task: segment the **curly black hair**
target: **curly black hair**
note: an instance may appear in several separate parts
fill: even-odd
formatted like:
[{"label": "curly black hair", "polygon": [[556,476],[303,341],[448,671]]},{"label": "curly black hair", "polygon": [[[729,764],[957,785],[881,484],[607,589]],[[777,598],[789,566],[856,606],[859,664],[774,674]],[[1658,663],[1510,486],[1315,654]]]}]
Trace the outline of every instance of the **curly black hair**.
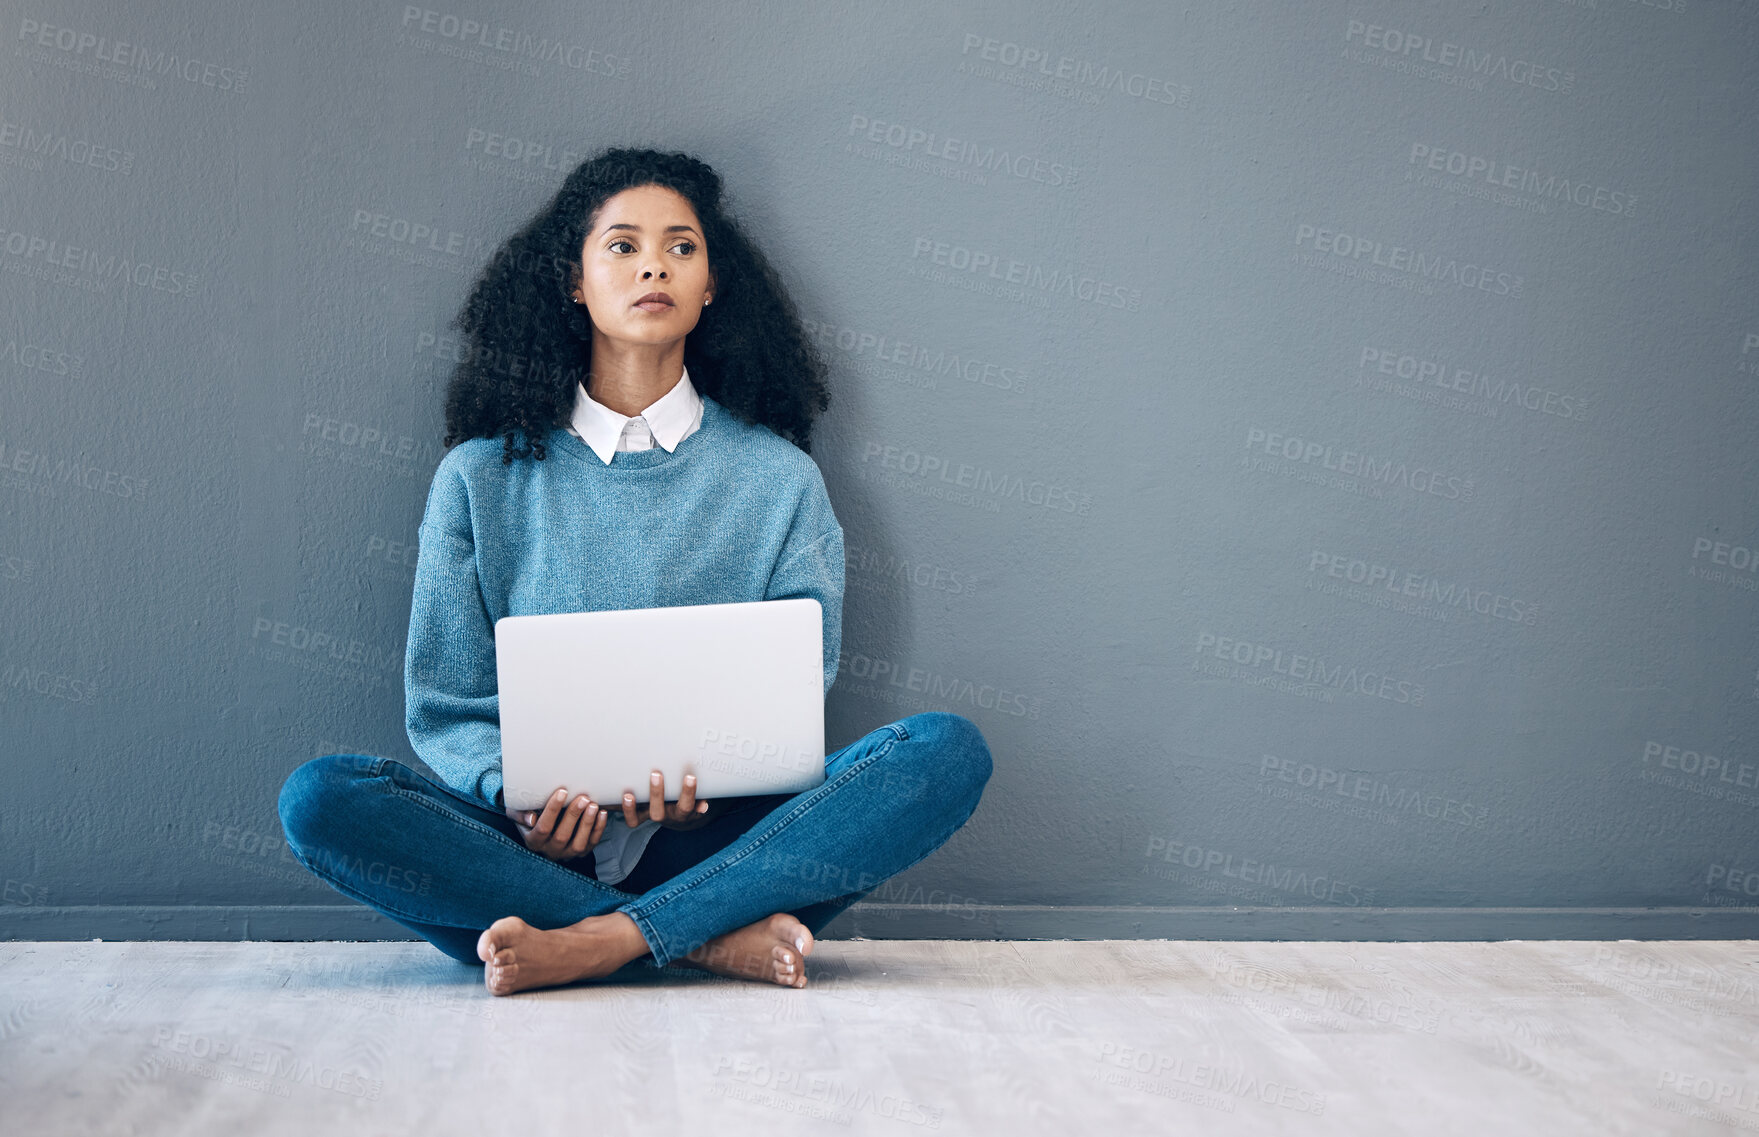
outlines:
[{"label": "curly black hair", "polygon": [[609,147],[576,165],[548,205],[497,250],[473,283],[466,303],[449,325],[463,332],[464,347],[445,393],[445,448],[468,439],[503,437],[503,464],[517,458],[545,458],[547,433],[568,423],[574,406],[574,387],[590,373],[592,325],[585,305],[574,303],[571,290],[580,282],[582,244],[607,199],[623,190],[649,184],[674,189],[691,203],[701,223],[716,297],[685,340],[684,361],[694,386],[746,422],[764,425],[809,454],[813,419],[829,406],[826,363],[807,335],[778,274],[723,206],[721,178],[710,166],[684,153]]}]

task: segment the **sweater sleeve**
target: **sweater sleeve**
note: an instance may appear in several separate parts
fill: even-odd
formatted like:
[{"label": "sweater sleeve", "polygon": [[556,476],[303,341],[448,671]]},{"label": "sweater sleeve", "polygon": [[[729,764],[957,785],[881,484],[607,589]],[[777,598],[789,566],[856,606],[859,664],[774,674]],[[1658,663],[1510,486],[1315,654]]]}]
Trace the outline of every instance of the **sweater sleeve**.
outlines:
[{"label": "sweater sleeve", "polygon": [[845,586],[845,553],[843,529],[837,521],[820,480],[812,504],[797,517],[764,593],[765,600],[809,597],[820,601],[823,624],[823,690],[827,696],[837,676],[841,644],[842,605]]},{"label": "sweater sleeve", "polygon": [[455,791],[499,811],[502,773],[494,631],[481,591],[466,487],[456,472],[443,467],[437,470],[421,526],[405,664],[406,728],[414,753]]}]

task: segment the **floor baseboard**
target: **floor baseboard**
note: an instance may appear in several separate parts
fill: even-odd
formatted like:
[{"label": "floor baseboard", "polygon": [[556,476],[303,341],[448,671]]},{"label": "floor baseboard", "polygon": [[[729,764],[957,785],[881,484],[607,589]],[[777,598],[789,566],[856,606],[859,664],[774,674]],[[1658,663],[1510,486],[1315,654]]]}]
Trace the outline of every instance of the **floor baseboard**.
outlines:
[{"label": "floor baseboard", "polygon": [[[1448,908],[1016,906],[860,904],[848,910],[823,931],[823,938],[1017,940],[1151,939],[1269,941],[1706,940],[1759,939],[1759,908]],[[216,906],[117,906],[0,906],[0,941],[159,940],[201,941],[412,940],[415,933],[361,905]]]}]

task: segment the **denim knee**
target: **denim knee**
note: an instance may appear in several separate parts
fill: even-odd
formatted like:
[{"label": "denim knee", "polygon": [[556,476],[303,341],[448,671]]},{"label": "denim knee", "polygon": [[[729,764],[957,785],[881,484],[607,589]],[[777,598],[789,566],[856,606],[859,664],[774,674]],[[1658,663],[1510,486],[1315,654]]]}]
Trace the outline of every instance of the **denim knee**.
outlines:
[{"label": "denim knee", "polygon": [[357,780],[366,774],[377,760],[363,755],[333,754],[310,759],[298,766],[288,775],[278,796],[278,812],[288,841],[297,849],[321,843],[323,823],[337,821],[342,815],[348,792]]},{"label": "denim knee", "polygon": [[903,721],[913,740],[926,740],[933,743],[936,756],[936,780],[943,784],[956,781],[972,793],[981,794],[993,771],[993,757],[981,730],[968,718],[953,711],[928,711],[912,715]]}]

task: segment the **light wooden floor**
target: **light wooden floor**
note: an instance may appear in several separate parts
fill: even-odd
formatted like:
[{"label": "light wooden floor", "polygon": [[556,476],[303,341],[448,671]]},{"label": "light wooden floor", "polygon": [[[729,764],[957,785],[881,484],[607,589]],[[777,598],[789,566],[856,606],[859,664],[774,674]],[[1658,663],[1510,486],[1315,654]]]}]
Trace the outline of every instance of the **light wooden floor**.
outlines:
[{"label": "light wooden floor", "polygon": [[473,970],[420,943],[0,943],[0,1131],[13,1134],[342,1135],[692,1133],[1304,1134],[1639,1135],[1759,1132],[1759,941],[1681,942],[1326,943],[824,941],[813,955],[809,989],[787,990],[681,972],[494,999]]}]

